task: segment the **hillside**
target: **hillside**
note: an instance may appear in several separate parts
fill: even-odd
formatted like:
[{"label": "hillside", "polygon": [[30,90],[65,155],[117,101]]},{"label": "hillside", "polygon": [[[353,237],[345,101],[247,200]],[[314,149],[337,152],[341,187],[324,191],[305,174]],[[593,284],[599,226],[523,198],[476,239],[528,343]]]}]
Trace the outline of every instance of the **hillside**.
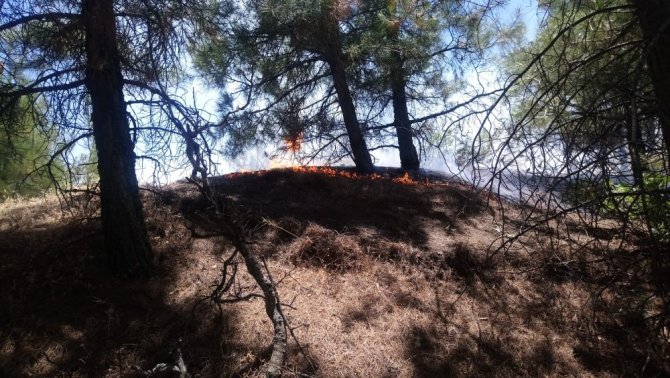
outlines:
[{"label": "hillside", "polygon": [[[670,333],[658,290],[665,277],[647,263],[650,249],[618,238],[616,230],[603,221],[598,229],[583,228],[577,218],[563,217],[522,237],[508,249],[494,252],[501,239],[524,227],[519,216],[525,209],[471,191],[468,186],[431,177],[412,178],[391,174],[374,177],[353,177],[346,171],[323,169],[237,173],[213,180],[214,187],[234,203],[247,228],[254,252],[268,263],[299,346],[292,338],[285,376],[433,377],[438,376],[670,376]],[[220,277],[223,263],[233,248],[222,236],[207,236],[208,207],[190,184],[180,183],[144,191],[145,212],[158,267],[155,276],[147,282],[129,282],[108,275],[100,248],[102,240],[94,199],[81,195],[68,207],[53,199],[0,204],[0,376],[155,376],[162,363],[172,365],[181,358],[192,376],[260,376],[271,340],[271,327],[259,298],[215,306],[208,298]],[[238,280],[229,291],[241,296],[258,291],[238,260],[232,261],[239,266]]]}]

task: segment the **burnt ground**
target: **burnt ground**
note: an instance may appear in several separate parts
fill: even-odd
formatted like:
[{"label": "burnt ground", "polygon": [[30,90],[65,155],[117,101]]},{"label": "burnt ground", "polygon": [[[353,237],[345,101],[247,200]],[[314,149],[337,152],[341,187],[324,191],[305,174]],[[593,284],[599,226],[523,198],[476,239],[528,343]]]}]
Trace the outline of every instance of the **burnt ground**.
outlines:
[{"label": "burnt ground", "polygon": [[[351,177],[344,173],[280,170],[229,175],[215,180],[215,189],[234,203],[240,217],[248,219],[253,251],[268,262],[301,348],[292,340],[285,376],[506,376],[670,376],[668,315],[664,305],[667,271],[663,264],[649,263],[658,248],[620,237],[611,221],[594,228],[581,227],[578,219],[563,217],[524,236],[508,249],[494,253],[501,240],[520,227],[522,208],[493,201],[458,183],[414,181],[389,174],[374,179]],[[201,235],[209,209],[191,186],[181,183],[145,192],[144,201],[147,223],[156,257],[156,272],[151,280],[131,281],[111,276],[106,269],[95,202],[81,198],[65,210],[55,198],[0,204],[0,376],[157,376],[160,366],[172,366],[180,355],[193,376],[261,376],[271,340],[271,327],[259,298],[215,307],[207,298],[220,277],[222,264],[233,248],[223,237]],[[240,272],[234,290],[244,294],[257,291],[239,260]]]}]

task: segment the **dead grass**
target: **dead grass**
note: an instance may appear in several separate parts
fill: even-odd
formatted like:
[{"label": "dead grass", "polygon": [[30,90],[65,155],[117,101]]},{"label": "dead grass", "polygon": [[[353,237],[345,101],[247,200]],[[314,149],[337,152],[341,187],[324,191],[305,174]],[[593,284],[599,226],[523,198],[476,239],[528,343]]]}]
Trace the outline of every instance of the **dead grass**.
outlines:
[{"label": "dead grass", "polygon": [[299,237],[297,237],[285,248],[285,252],[290,257],[294,264],[310,266],[316,268],[320,267],[335,272],[343,272],[355,270],[360,270],[364,263],[366,256],[354,236],[345,234],[341,234],[336,231],[324,228],[316,224],[309,224]]},{"label": "dead grass", "polygon": [[[484,200],[457,184],[425,186],[300,172],[274,171],[262,174],[239,175],[220,182],[217,187],[256,221],[253,249],[268,260],[294,330],[311,362],[306,361],[292,342],[285,375],[337,377],[494,376],[666,376],[670,374],[667,318],[654,280],[644,250],[628,242],[623,249],[613,249],[621,242],[611,232],[563,231],[571,219],[558,221],[553,231],[539,230],[519,240],[513,247],[491,258],[489,247],[510,229],[503,229],[499,213],[493,218]],[[101,253],[100,223],[94,218],[63,214],[57,201],[13,202],[0,207],[0,376],[140,376],[158,363],[173,363],[175,350],[180,349],[191,374],[202,376],[261,376],[272,331],[259,299],[218,307],[199,301],[209,294],[232,247],[222,237],[195,238],[188,229],[190,213],[207,211],[192,189],[180,183],[162,191],[166,197],[145,193],[145,212],[158,267],[155,277],[145,282],[127,282],[108,275]],[[242,273],[237,287],[246,292],[255,291],[251,278]],[[508,226],[522,210],[507,204]]]},{"label": "dead grass", "polygon": [[8,199],[0,204],[0,230],[7,230],[20,227],[28,228],[32,227],[37,228],[44,225],[48,225],[60,219],[62,215],[58,198],[54,195],[44,195],[46,196],[25,199],[21,198]]}]

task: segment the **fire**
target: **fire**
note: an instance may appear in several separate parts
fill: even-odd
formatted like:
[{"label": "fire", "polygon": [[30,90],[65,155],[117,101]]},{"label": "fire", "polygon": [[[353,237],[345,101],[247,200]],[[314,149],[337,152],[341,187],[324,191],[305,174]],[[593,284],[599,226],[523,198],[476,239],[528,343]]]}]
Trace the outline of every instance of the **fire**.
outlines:
[{"label": "fire", "polygon": [[287,150],[293,153],[299,152],[303,141],[303,137],[302,133],[294,136],[288,136],[284,137],[284,142]]},{"label": "fire", "polygon": [[376,174],[370,175],[361,175],[357,173],[344,170],[338,170],[331,167],[325,166],[294,166],[289,168],[294,172],[305,173],[315,173],[333,177],[344,177],[354,179],[360,179],[367,178],[372,179],[379,178],[382,177]]},{"label": "fire", "polygon": [[408,172],[406,172],[400,177],[394,178],[392,181],[396,183],[408,185],[413,185],[418,183],[418,182],[414,180],[409,176]]},{"label": "fire", "polygon": [[342,170],[337,170],[331,167],[325,166],[290,166],[291,171],[301,173],[313,173],[320,174],[332,177],[345,177],[355,179],[359,179],[363,177],[354,172],[350,172]]},{"label": "fire", "polygon": [[[433,182],[426,178],[421,181],[412,178],[407,171],[402,176],[394,177],[388,173],[381,174],[375,173],[367,175],[359,174],[353,171],[338,169],[327,166],[307,166],[291,165],[290,161],[283,159],[271,160],[269,170],[278,169],[289,170],[296,173],[308,173],[319,174],[331,177],[341,177],[358,180],[364,179],[367,180],[389,180],[397,184],[406,185],[419,185],[427,187],[445,187],[451,185],[446,182]],[[229,174],[228,177],[239,177],[245,175],[262,175],[268,171],[260,170],[259,171],[239,172]]]},{"label": "fire", "polygon": [[293,166],[289,168],[294,172],[320,173],[329,176],[337,176],[339,172],[330,167],[324,166],[326,167],[308,166]]},{"label": "fire", "polygon": [[[334,169],[326,166],[294,166],[289,168],[294,172],[313,173],[323,174],[327,176],[336,177],[344,177],[354,179],[364,179],[373,180],[390,179],[390,175],[383,175],[376,173],[366,175],[362,175],[355,172]],[[403,176],[392,179],[393,182],[406,185],[415,185],[421,183],[411,178],[406,171]],[[425,184],[429,184],[427,180]]]}]

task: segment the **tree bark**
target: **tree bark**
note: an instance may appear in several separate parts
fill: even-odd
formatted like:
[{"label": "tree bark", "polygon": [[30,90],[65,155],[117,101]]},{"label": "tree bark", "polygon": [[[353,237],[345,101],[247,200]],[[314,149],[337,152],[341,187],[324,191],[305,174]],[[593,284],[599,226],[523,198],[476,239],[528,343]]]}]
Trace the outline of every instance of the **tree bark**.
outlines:
[{"label": "tree bark", "polygon": [[131,276],[148,276],[151,268],[151,249],[143,217],[138,184],[135,171],[135,159],[123,91],[123,80],[120,65],[120,58],[116,41],[116,23],[112,0],[82,0],[81,16],[85,29],[85,47],[87,62],[85,73],[85,82],[90,98],[92,111],[91,118],[98,155],[98,169],[100,177],[101,205],[101,213],[106,252],[111,269],[116,273]]},{"label": "tree bark", "polygon": [[330,34],[331,43],[326,54],[326,60],[330,68],[339,103],[341,109],[353,156],[356,169],[359,173],[374,173],[374,168],[371,156],[361,130],[352,96],[347,81],[346,64],[342,56],[342,50],[339,40],[339,33],[335,24]]},{"label": "tree bark", "polygon": [[670,68],[670,23],[670,3],[666,0],[631,0],[636,9],[637,16],[647,44],[647,63],[654,85],[662,133],[666,149],[666,157],[670,162]]},{"label": "tree bark", "polygon": [[641,134],[634,110],[632,108],[628,115],[629,118],[626,123],[626,138],[630,157],[632,174],[633,174],[633,185],[637,187],[642,187],[644,178],[643,173],[644,172],[641,158],[642,146],[643,146],[642,141]]},{"label": "tree bark", "polygon": [[391,81],[392,99],[394,114],[394,126],[396,130],[401,167],[406,170],[417,170],[421,167],[417,151],[413,143],[413,133],[408,113],[406,89],[406,82],[404,74],[402,59],[398,51],[392,52],[393,61],[391,64]]}]

